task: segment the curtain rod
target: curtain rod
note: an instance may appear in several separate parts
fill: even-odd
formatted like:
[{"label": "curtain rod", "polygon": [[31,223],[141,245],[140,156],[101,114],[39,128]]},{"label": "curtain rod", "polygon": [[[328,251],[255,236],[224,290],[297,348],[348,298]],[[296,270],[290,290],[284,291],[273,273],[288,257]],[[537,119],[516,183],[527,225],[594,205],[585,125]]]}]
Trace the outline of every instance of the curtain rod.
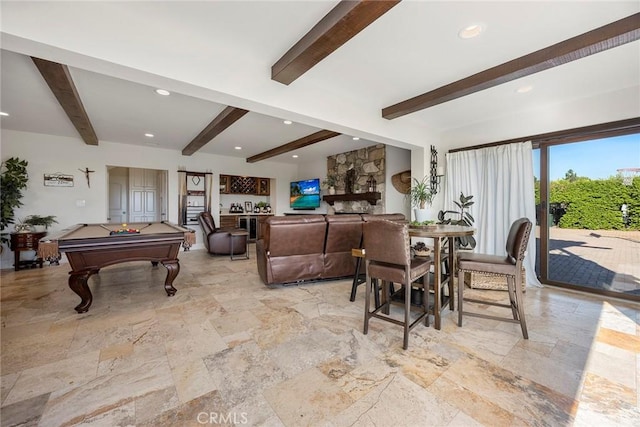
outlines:
[{"label": "curtain rod", "polygon": [[214,174],[211,172],[199,172],[184,170],[178,170],[178,172],[182,172],[195,175],[207,175]]},{"label": "curtain rod", "polygon": [[503,145],[527,141],[532,141],[533,148],[538,148],[542,145],[551,143],[558,144],[568,143],[600,138],[618,136],[636,133],[640,133],[640,116],[634,118],[588,126],[552,132],[507,140],[459,148],[448,150],[449,153],[472,150]]}]

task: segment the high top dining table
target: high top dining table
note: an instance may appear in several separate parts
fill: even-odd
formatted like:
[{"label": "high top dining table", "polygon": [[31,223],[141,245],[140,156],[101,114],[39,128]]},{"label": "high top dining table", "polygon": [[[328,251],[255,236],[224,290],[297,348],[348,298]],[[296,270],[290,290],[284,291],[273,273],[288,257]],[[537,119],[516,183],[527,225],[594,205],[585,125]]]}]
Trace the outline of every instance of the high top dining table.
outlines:
[{"label": "high top dining table", "polygon": [[[475,233],[475,228],[466,226],[448,225],[437,224],[417,227],[409,227],[409,237],[432,238],[434,242],[433,258],[434,270],[434,279],[433,283],[434,293],[434,304],[433,308],[434,322],[434,327],[439,330],[441,327],[441,312],[447,304],[442,298],[442,290],[444,285],[448,285],[448,299],[450,310],[454,310],[454,304],[453,297],[454,293],[455,259],[456,253],[455,237],[470,236]],[[448,241],[448,259],[449,271],[447,277],[443,279],[442,264],[442,255],[443,243]],[[424,292],[429,292],[426,288]]]}]

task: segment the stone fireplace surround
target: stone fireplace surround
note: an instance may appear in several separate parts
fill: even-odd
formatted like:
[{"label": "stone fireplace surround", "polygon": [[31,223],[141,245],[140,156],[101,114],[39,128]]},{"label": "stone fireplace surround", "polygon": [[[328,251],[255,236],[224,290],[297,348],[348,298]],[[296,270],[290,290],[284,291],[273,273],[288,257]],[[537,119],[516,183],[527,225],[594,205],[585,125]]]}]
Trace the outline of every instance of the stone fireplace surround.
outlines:
[{"label": "stone fireplace surround", "polygon": [[[386,153],[384,144],[377,144],[377,145],[364,148],[327,157],[327,175],[334,175],[336,178],[336,194],[345,194],[345,186],[347,171],[352,168],[355,170],[355,183],[360,186],[359,192],[363,193],[367,191],[367,181],[371,176],[377,181],[376,191],[381,193],[382,197],[375,205],[371,205],[367,200],[344,201],[336,201],[333,207],[336,213],[359,213],[380,214],[385,212],[384,204],[386,184],[385,179],[385,163]],[[324,194],[328,194],[326,188]]]}]

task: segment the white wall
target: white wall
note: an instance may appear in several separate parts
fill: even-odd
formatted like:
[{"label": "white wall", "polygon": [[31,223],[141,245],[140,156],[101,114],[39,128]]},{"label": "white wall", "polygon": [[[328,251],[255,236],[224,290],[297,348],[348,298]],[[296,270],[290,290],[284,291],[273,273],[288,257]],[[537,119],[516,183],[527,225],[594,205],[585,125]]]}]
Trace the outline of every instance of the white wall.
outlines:
[{"label": "white wall", "polygon": [[[236,174],[273,178],[270,199],[276,214],[282,214],[289,209],[288,190],[289,182],[298,178],[298,168],[294,165],[266,161],[250,164],[239,158],[217,156],[197,153],[192,156],[184,156],[178,151],[105,142],[100,142],[99,146],[88,146],[80,138],[66,138],[40,134],[11,131],[3,129],[0,134],[2,145],[2,161],[14,156],[28,161],[29,182],[22,201],[24,205],[16,210],[16,218],[21,218],[31,214],[54,215],[59,223],[49,229],[50,234],[78,223],[97,223],[106,222],[108,211],[108,195],[107,166],[116,166],[168,170],[168,221],[178,223],[178,166],[185,166],[187,170],[213,172],[214,181],[212,199],[213,214],[219,224],[218,210],[214,208],[220,204],[218,174]],[[44,173],[58,173],[74,175],[74,187],[44,187],[43,182]],[[12,251],[4,250],[0,262],[0,268],[11,268],[13,264]],[[96,172],[90,174],[90,189],[82,172],[86,167]],[[321,164],[326,170],[326,161]]]},{"label": "white wall", "polygon": [[403,194],[396,190],[392,183],[391,177],[396,174],[411,169],[411,151],[387,145],[385,151],[386,151],[385,158],[386,162],[385,175],[385,203],[386,213],[403,213],[407,219],[411,217],[411,208],[410,203],[405,194]]}]

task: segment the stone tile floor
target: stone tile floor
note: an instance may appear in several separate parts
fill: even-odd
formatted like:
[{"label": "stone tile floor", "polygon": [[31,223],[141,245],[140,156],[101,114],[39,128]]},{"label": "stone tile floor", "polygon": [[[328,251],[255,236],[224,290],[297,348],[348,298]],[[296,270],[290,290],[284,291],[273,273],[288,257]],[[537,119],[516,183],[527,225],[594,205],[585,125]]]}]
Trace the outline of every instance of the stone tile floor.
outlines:
[{"label": "stone tile floor", "polygon": [[[271,288],[264,286],[257,275],[255,258],[232,262],[226,257],[211,257],[202,250],[180,253],[181,271],[174,284],[179,293],[167,298],[163,288],[165,269],[145,263],[122,264],[106,268],[89,280],[95,301],[87,314],[78,314],[72,309],[80,300],[67,286],[68,264],[17,272],[1,271],[1,426],[191,426],[214,425],[307,426],[640,426],[640,326],[640,305],[547,287],[528,289],[525,298],[530,340],[523,340],[518,325],[468,317],[460,329],[455,312],[445,312],[441,331],[418,325],[411,334],[409,349],[403,352],[401,328],[373,318],[368,335],[362,335],[364,296],[360,286],[355,303],[349,302],[350,280]],[[492,299],[505,299],[505,291],[467,290]],[[483,306],[477,310],[500,310]]]}]

